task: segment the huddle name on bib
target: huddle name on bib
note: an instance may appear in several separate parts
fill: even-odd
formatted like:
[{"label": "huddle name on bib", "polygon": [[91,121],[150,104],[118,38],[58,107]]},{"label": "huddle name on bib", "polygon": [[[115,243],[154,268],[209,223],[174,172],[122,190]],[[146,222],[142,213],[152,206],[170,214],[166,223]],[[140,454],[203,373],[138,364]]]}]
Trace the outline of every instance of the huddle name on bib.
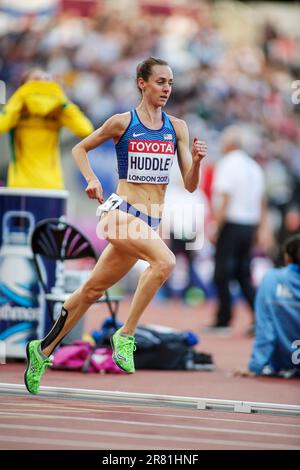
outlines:
[{"label": "huddle name on bib", "polygon": [[169,173],[173,162],[174,152],[174,142],[130,140],[128,148],[128,164],[127,181],[134,182],[143,182],[153,184],[168,184],[169,180]]}]

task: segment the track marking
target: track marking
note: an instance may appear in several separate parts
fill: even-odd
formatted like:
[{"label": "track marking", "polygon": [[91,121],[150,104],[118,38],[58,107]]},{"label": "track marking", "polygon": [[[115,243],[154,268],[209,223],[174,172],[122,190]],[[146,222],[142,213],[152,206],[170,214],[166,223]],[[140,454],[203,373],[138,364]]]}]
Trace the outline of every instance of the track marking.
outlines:
[{"label": "track marking", "polygon": [[[12,443],[14,442],[24,444],[24,443],[31,444],[38,444],[39,446],[35,448],[40,450],[40,446],[45,444],[47,446],[52,445],[58,447],[75,447],[76,449],[81,448],[89,448],[95,450],[131,450],[133,449],[132,445],[120,444],[115,442],[109,442],[105,443],[105,446],[100,443],[96,441],[83,441],[65,440],[59,439],[37,438],[24,437],[6,436],[0,436],[0,441]],[[142,446],[135,445],[133,450],[164,450],[166,447],[158,447]]]},{"label": "track marking", "polygon": [[[293,439],[291,438],[299,439],[299,446],[300,444],[300,434],[295,435],[278,433],[273,433],[262,431],[254,431],[225,428],[217,428],[207,427],[189,426],[173,424],[167,424],[152,422],[145,422],[122,420],[118,420],[99,418],[79,417],[59,415],[46,415],[40,414],[22,413],[22,417],[37,419],[46,419],[53,420],[60,419],[74,421],[80,421],[106,423],[135,426],[172,429],[210,432],[219,433],[239,434],[257,436],[280,437],[280,438]],[[9,418],[14,416],[20,418],[20,414],[12,412],[0,412],[0,415],[5,415]],[[0,428],[5,427],[5,424],[0,424]]]},{"label": "track marking", "polygon": [[[184,442],[197,444],[226,445],[244,447],[256,447],[266,449],[276,449],[295,450],[299,450],[300,446],[278,444],[274,443],[267,443],[243,441],[212,439],[201,439],[203,438],[196,439],[191,437],[159,435],[148,434],[132,433],[94,430],[82,429],[78,429],[59,427],[36,426],[18,425],[9,425],[8,429],[29,430],[33,431],[63,433],[105,436],[130,439],[131,438],[135,439],[156,440],[165,440],[171,442]],[[0,427],[5,427],[5,425],[0,424]],[[85,441],[81,442],[82,446]]]},{"label": "track marking", "polygon": [[[48,404],[31,403],[29,406],[28,403],[7,403],[3,404],[0,404],[0,406],[13,406],[14,408],[17,406],[24,407],[28,410],[29,407],[38,408],[43,408],[50,409],[51,412],[52,407],[55,411],[59,410],[66,411],[72,411],[80,413],[92,412],[97,413],[103,413],[126,414],[165,417],[185,419],[198,420],[207,420],[240,423],[277,426],[290,427],[300,428],[300,424],[276,423],[269,421],[258,421],[237,419],[223,418],[208,417],[198,416],[190,416],[173,414],[157,413],[150,413],[146,410],[145,412],[139,411],[134,411],[106,410],[93,407],[82,408],[78,407],[63,406]],[[123,405],[122,407],[129,406],[127,405]],[[106,407],[109,406],[105,404]]]}]

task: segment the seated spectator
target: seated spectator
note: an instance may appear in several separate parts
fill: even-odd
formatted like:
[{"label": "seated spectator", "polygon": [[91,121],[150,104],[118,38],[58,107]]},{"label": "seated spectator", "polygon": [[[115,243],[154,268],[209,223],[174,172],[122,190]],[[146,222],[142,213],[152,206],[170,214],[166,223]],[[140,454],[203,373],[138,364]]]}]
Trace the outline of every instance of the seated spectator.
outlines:
[{"label": "seated spectator", "polygon": [[298,234],[287,239],[284,245],[284,259],[287,266],[282,268],[275,268],[268,272],[258,290],[255,303],[256,327],[256,335],[253,345],[251,358],[248,366],[249,370],[244,372],[237,372],[236,375],[273,375],[285,377],[300,376],[300,235]]}]

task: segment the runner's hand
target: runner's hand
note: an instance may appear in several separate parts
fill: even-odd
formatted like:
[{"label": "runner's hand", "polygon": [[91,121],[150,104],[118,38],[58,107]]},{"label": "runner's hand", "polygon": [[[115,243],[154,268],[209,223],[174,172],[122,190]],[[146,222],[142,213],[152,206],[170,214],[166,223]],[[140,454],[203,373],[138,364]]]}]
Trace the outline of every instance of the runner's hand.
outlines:
[{"label": "runner's hand", "polygon": [[100,204],[102,204],[104,202],[103,191],[102,185],[98,179],[94,179],[89,181],[87,186],[85,190],[86,193],[90,199],[97,199]]},{"label": "runner's hand", "polygon": [[201,142],[198,138],[194,138],[194,139],[191,152],[192,154],[192,158],[194,163],[200,163],[202,159],[206,156],[207,151],[207,147],[206,142],[202,141]]}]

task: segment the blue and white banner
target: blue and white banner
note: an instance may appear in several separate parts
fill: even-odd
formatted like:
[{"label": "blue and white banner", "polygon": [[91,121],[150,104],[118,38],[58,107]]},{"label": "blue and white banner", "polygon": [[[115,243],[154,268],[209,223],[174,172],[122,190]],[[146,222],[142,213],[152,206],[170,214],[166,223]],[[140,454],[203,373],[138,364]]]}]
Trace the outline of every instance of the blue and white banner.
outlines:
[{"label": "blue and white banner", "polygon": [[[28,341],[42,337],[49,328],[49,322],[46,314],[45,301],[34,262],[31,246],[31,236],[37,222],[46,218],[58,218],[65,214],[67,191],[58,191],[4,188],[0,188],[0,219],[1,223],[0,230],[0,341],[5,343],[7,357],[25,357],[25,346]],[[41,262],[40,267],[44,281],[50,289],[55,283],[56,277],[56,268],[53,263]]]},{"label": "blue and white banner", "polygon": [[0,3],[0,10],[8,14],[15,16],[20,16],[29,14],[44,15],[51,15],[55,14],[58,9],[59,5],[59,0],[6,0],[2,0]]}]

